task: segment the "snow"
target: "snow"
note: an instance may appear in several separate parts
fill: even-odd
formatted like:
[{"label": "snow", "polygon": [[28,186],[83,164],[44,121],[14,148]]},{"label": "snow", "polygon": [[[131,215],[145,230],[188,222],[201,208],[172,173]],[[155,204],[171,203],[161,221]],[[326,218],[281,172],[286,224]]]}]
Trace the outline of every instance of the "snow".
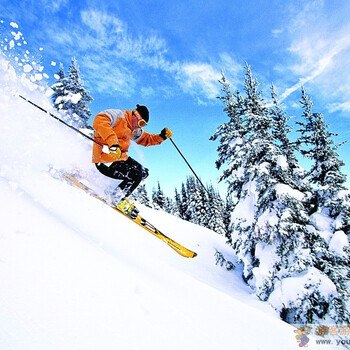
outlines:
[{"label": "snow", "polygon": [[277,164],[283,169],[288,169],[288,163],[286,157],[282,155],[278,155],[277,160]]},{"label": "snow", "polygon": [[329,243],[329,249],[337,253],[338,255],[346,257],[344,250],[345,247],[349,247],[349,244],[347,236],[343,231],[336,231],[332,237]]},{"label": "snow", "polygon": [[266,210],[263,214],[260,215],[257,221],[257,226],[260,228],[262,228],[266,226],[271,227],[277,226],[279,219],[275,212],[272,212],[271,214],[270,210]]},{"label": "snow", "polygon": [[[161,241],[84,192],[55,179],[49,173],[49,169],[78,169],[101,193],[112,186],[113,181],[99,174],[91,162],[91,143],[71,130],[13,94],[17,91],[50,111],[50,102],[43,86],[36,85],[26,73],[17,75],[9,62],[0,54],[0,113],[2,120],[0,163],[0,189],[2,196],[0,242],[0,279],[0,349],[17,350],[86,349],[90,350],[125,349],[202,349],[273,349],[298,348],[293,327],[281,321],[268,304],[259,302],[243,282],[238,271],[228,272],[215,264],[215,252],[220,251],[229,260],[234,260],[232,249],[225,244],[225,239],[209,230],[181,220],[165,213],[140,206],[142,214],[167,235],[198,253],[196,259],[185,259],[174,252]],[[288,289],[284,280],[283,293],[273,296],[281,301]],[[241,210],[255,210],[247,203]],[[267,254],[261,246],[261,254]],[[254,183],[250,190],[254,194]]]},{"label": "snow", "polygon": [[242,221],[241,227],[247,227],[253,224],[256,209],[255,205],[256,201],[256,184],[253,180],[246,185],[244,185],[243,191],[247,191],[246,197],[237,204],[231,216],[231,222]]},{"label": "snow", "polygon": [[259,260],[259,267],[255,267],[252,271],[255,278],[255,282],[256,286],[263,286],[264,280],[273,270],[274,265],[276,260],[276,256],[275,247],[266,245],[263,243],[259,243],[256,247],[256,256]]},{"label": "snow", "polygon": [[311,221],[313,225],[319,232],[319,233],[328,244],[333,235],[332,225],[333,221],[328,215],[322,212],[315,212],[315,213],[311,215]]},{"label": "snow", "polygon": [[23,67],[23,71],[26,73],[27,73],[33,70],[33,67],[31,65],[27,64],[26,63]]},{"label": "snow", "polygon": [[12,32],[13,37],[14,35],[14,40],[19,40],[21,38],[22,34],[21,32],[16,32],[18,33]]},{"label": "snow", "polygon": [[73,104],[77,104],[81,99],[82,97],[80,93],[75,93],[77,94],[73,94],[70,99],[71,100]]},{"label": "snow", "polygon": [[297,190],[293,189],[289,186],[285,184],[281,183],[279,183],[275,185],[274,188],[276,190],[276,194],[279,196],[287,195],[300,201],[303,199],[304,195],[303,193]]},{"label": "snow", "polygon": [[[300,304],[305,295],[312,295],[316,288],[321,296],[327,297],[336,292],[336,287],[330,280],[330,279],[320,273],[320,271],[313,267],[308,270],[308,273],[297,275],[299,276],[285,278],[276,284],[274,290],[269,297],[269,301],[278,311],[293,301],[296,306]],[[305,288],[305,286],[309,286],[309,288]]]}]

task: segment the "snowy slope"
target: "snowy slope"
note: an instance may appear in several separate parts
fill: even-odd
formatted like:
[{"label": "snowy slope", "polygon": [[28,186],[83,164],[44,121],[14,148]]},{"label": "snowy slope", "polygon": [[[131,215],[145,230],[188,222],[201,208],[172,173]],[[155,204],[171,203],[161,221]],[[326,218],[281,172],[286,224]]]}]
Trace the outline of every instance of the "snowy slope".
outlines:
[{"label": "snowy slope", "polygon": [[164,213],[141,207],[142,214],[167,235],[198,253],[196,259],[185,259],[174,252],[162,242],[100,202],[81,191],[51,177],[48,173],[49,169],[81,169],[90,180],[102,188],[109,188],[112,182],[99,174],[90,162],[91,146],[89,142],[27,103],[12,95],[20,92],[45,108],[51,108],[48,97],[28,80],[28,76],[17,76],[7,60],[0,55],[0,110],[1,122],[0,145],[0,191],[2,197],[0,215],[0,350],[103,349],[277,349],[298,348],[293,328],[278,319],[269,306],[257,301],[240,279],[239,273],[230,273],[215,264],[215,249],[224,253],[226,258],[233,259],[231,249],[226,246],[223,238],[210,231]]}]

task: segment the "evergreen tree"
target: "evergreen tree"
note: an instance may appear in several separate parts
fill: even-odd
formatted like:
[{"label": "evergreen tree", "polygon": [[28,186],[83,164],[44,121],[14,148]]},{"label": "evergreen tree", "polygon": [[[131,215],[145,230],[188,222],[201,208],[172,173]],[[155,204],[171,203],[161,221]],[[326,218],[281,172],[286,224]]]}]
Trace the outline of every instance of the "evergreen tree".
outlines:
[{"label": "evergreen tree", "polygon": [[172,215],[176,215],[176,206],[173,200],[167,196],[165,196],[165,201],[163,210],[168,213]]},{"label": "evergreen tree", "polygon": [[239,192],[242,184],[241,182],[242,166],[240,159],[236,160],[236,156],[244,142],[247,132],[246,121],[244,117],[244,100],[241,96],[239,90],[234,94],[231,93],[229,84],[223,73],[221,81],[219,81],[222,85],[222,90],[225,95],[218,98],[223,101],[224,107],[224,111],[229,118],[228,122],[221,125],[210,139],[214,141],[219,139],[219,145],[217,149],[218,153],[218,159],[216,162],[216,166],[219,170],[225,163],[227,167],[222,173],[219,178],[219,181],[225,180],[228,185],[228,193]]},{"label": "evergreen tree", "polygon": [[184,219],[182,209],[182,203],[181,196],[176,188],[175,189],[175,193],[174,200],[175,198],[174,211],[174,215],[182,219]]},{"label": "evergreen tree", "polygon": [[63,65],[64,64],[60,63],[59,71],[57,72],[55,76],[57,79],[56,83],[54,83],[51,87],[52,91],[53,89],[53,93],[51,96],[52,101],[54,106],[58,111],[63,112],[64,101],[65,102],[68,95],[67,87],[67,83],[68,79],[65,76]]},{"label": "evergreen tree", "polygon": [[[347,237],[350,225],[350,192],[343,186],[346,180],[345,176],[341,171],[341,167],[345,164],[340,160],[336,150],[340,145],[335,146],[332,137],[337,135],[328,131],[322,114],[312,112],[312,99],[306,95],[306,91],[302,88],[302,95],[301,104],[304,110],[303,115],[304,121],[297,123],[301,126],[299,142],[304,147],[301,151],[303,155],[309,158],[312,162],[308,177],[313,186],[311,198],[308,203],[308,207],[314,229],[318,233],[309,249],[315,257],[315,266],[326,275],[334,284],[336,289],[331,304],[328,300],[323,303],[334,320],[338,322],[349,322],[350,316],[347,306],[350,297],[348,279],[350,275],[350,252]],[[328,223],[325,229],[324,222]]]},{"label": "evergreen tree", "polygon": [[157,190],[153,189],[152,198],[153,207],[157,210],[161,210],[160,209],[164,210],[166,202],[166,199],[163,191],[160,186],[160,183],[158,182]]},{"label": "evergreen tree", "polygon": [[223,217],[225,228],[225,235],[229,244],[232,244],[231,229],[231,216],[234,206],[233,201],[231,195],[227,195],[226,198],[223,215]]},{"label": "evergreen tree", "polygon": [[295,169],[300,170],[300,166],[296,157],[296,153],[298,150],[298,146],[297,142],[291,142],[289,136],[293,128],[287,124],[290,119],[283,110],[277,95],[273,83],[271,87],[272,106],[270,109],[270,113],[272,117],[273,121],[272,128],[272,134],[274,138],[275,144],[279,147],[280,151],[287,161],[291,170]]},{"label": "evergreen tree", "polygon": [[188,195],[186,189],[186,187],[184,183],[182,183],[181,190],[181,200],[177,200],[178,209],[180,217],[181,218],[187,221],[190,221],[190,216],[188,208],[189,206],[189,200]]},{"label": "evergreen tree", "polygon": [[[331,305],[336,305],[342,308],[335,320],[346,320],[347,316],[339,297],[345,286],[338,270],[326,270],[326,259],[319,259],[328,248],[321,235],[311,224],[304,202],[309,186],[301,177],[302,171],[293,172],[299,167],[292,152],[280,146],[287,145],[288,128],[277,134],[276,124],[285,125],[283,113],[275,104],[272,117],[258,88],[258,82],[253,77],[249,66],[247,64],[244,87],[246,96],[240,104],[225,87],[226,97],[223,98],[229,122],[218,129],[213,138],[220,136],[219,157],[217,164],[227,166],[221,178],[229,182],[229,192],[234,198],[232,216],[231,214],[232,245],[239,260],[243,265],[243,279],[254,289],[260,300],[267,300],[279,311],[284,319],[291,322],[312,322],[336,311]],[[341,285],[336,289],[337,279]],[[342,263],[342,272],[347,271]]]},{"label": "evergreen tree", "polygon": [[[288,270],[292,273],[296,271],[301,272],[308,263],[308,257],[303,250],[302,245],[304,240],[306,219],[300,200],[304,195],[297,189],[290,188],[287,163],[279,148],[273,143],[274,139],[272,133],[273,121],[262,97],[262,93],[258,88],[258,81],[253,78],[250,67],[246,65],[246,71],[244,88],[246,96],[244,103],[245,108],[244,113],[245,123],[248,127],[243,143],[236,150],[236,163],[240,163],[239,174],[238,173],[240,184],[235,177],[235,185],[237,189],[234,194],[238,201],[234,208],[231,219],[233,247],[244,265],[244,278],[262,300],[267,300],[274,288],[274,281],[282,277],[281,270],[285,275]],[[274,258],[273,265],[261,251],[267,249]]]},{"label": "evergreen tree", "polygon": [[224,202],[221,198],[219,193],[215,191],[212,185],[208,189],[208,199],[205,204],[206,204],[206,218],[205,220],[207,228],[221,235],[226,235],[226,227],[224,217]]},{"label": "evergreen tree", "polygon": [[93,100],[84,87],[81,77],[79,67],[75,58],[73,57],[68,73],[68,77],[64,76],[63,66],[60,65],[57,82],[51,87],[54,91],[54,93],[52,97],[55,108],[64,114],[64,119],[70,122],[77,127],[82,128],[91,128],[88,124],[88,120],[91,115],[91,112],[88,107],[88,104]]},{"label": "evergreen tree", "polygon": [[69,71],[68,81],[67,88],[70,94],[71,99],[68,99],[65,106],[69,113],[77,122],[80,127],[84,128],[88,127],[88,120],[91,115],[91,112],[88,107],[88,103],[89,103],[93,100],[84,87],[84,84],[81,78],[80,70],[75,57],[73,57]]},{"label": "evergreen tree", "polygon": [[206,193],[201,184],[192,176],[187,178],[186,186],[186,190],[188,203],[186,215],[189,217],[189,221],[196,224],[206,227],[207,225],[206,200],[207,202]]},{"label": "evergreen tree", "polygon": [[145,184],[143,184],[139,186],[132,195],[135,200],[144,205],[151,208],[152,207],[148,195]]},{"label": "evergreen tree", "polygon": [[332,138],[337,135],[328,131],[328,127],[325,123],[322,113],[312,113],[312,100],[306,94],[305,90],[302,88],[302,98],[300,102],[304,109],[303,118],[306,120],[298,123],[301,127],[299,131],[301,135],[298,140],[301,145],[306,147],[301,150],[304,156],[312,160],[312,164],[311,169],[308,174],[308,178],[314,186],[312,193],[310,212],[312,214],[320,210],[328,210],[327,215],[329,215],[335,220],[339,219],[336,224],[337,228],[343,230],[348,234],[350,233],[350,202],[349,193],[345,187],[346,177],[341,171],[341,167],[344,166],[344,162],[339,159],[339,155],[336,151],[341,145],[334,145]]}]

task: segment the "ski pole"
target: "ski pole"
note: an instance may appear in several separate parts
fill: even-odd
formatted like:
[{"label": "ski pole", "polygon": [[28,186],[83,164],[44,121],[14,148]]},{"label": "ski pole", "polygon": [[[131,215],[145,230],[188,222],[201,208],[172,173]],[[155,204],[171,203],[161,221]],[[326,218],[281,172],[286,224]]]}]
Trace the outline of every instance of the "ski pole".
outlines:
[{"label": "ski pole", "polygon": [[182,157],[195,176],[196,178],[208,194],[209,194],[209,192],[200,179],[187,160],[175,143],[172,139],[173,138],[169,138],[172,143],[178,152]]},{"label": "ski pole", "polygon": [[70,128],[87,138],[92,141],[103,147],[104,145],[101,143],[95,140],[89,136],[85,134],[78,129],[70,125],[63,120],[51,113],[46,110],[40,106],[36,104],[30,100],[26,98],[21,95],[17,95],[24,100],[52,117],[65,125]]}]

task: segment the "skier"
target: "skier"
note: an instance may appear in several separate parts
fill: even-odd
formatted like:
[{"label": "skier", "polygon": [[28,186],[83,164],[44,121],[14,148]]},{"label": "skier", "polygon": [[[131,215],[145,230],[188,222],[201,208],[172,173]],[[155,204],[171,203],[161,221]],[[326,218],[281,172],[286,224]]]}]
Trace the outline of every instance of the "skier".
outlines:
[{"label": "skier", "polygon": [[139,214],[134,205],[129,199],[129,197],[139,184],[148,177],[149,171],[135,160],[127,155],[131,140],[143,146],[159,145],[168,138],[172,137],[171,129],[165,128],[158,134],[149,134],[141,128],[146,126],[149,120],[149,112],[146,106],[137,105],[135,110],[131,110],[107,109],[97,114],[93,121],[94,135],[94,139],[98,142],[108,147],[108,153],[103,152],[103,147],[96,143],[93,144],[93,153],[92,160],[95,164],[98,170],[104,175],[121,181],[113,193],[113,199],[118,208],[126,214],[134,218]]}]

